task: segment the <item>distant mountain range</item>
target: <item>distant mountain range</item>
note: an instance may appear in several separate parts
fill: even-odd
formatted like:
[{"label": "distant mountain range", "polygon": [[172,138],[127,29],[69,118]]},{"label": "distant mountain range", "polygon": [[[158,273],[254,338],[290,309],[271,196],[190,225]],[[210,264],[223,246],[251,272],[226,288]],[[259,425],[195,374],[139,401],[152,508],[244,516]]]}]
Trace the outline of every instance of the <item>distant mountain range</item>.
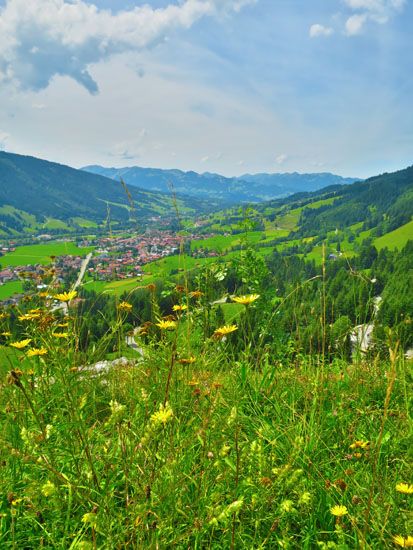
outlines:
[{"label": "distant mountain range", "polygon": [[135,186],[152,191],[167,192],[172,186],[176,193],[195,197],[201,199],[217,199],[229,205],[244,202],[259,202],[289,195],[302,191],[307,192],[315,191],[330,185],[350,184],[356,181],[361,181],[357,178],[345,178],[329,173],[300,174],[296,173],[277,173],[246,174],[242,176],[229,178],[221,175],[207,172],[202,174],[192,171],[186,172],[174,169],[168,170],[138,167],[110,168],[95,165],[83,167],[83,170],[119,181],[122,179],[128,186]]},{"label": "distant mountain range", "polygon": [[[172,195],[144,190],[133,187],[126,189],[118,182],[102,176],[71,168],[67,166],[35,158],[0,151],[0,234],[12,236],[26,232],[76,229],[101,225],[108,219],[113,223],[127,222],[135,217],[141,224],[154,216],[161,216],[166,220],[173,217]],[[213,202],[199,201],[191,197],[178,197],[178,205],[180,211],[189,214],[207,210],[214,206]]]}]

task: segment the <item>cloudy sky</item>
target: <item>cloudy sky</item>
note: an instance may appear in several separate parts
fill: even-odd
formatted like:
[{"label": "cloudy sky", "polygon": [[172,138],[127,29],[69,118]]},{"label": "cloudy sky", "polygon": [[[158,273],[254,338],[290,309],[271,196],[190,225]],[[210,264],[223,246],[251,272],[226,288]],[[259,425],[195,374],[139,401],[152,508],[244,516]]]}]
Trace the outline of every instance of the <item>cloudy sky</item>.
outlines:
[{"label": "cloudy sky", "polygon": [[78,167],[85,165],[173,167],[235,175],[247,172],[332,171],[343,175],[364,177],[413,164],[413,0],[94,0],[0,0],[0,149],[45,158]]}]

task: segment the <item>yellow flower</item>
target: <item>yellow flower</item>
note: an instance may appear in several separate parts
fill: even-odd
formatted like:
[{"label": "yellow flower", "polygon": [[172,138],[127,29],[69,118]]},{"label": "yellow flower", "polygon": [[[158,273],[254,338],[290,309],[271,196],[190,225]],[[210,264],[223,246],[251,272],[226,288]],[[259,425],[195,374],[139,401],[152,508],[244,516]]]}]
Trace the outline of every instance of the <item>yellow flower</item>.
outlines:
[{"label": "yellow flower", "polygon": [[4,319],[8,317],[8,314],[7,313],[1,312],[0,315],[0,320]]},{"label": "yellow flower", "polygon": [[412,548],[413,546],[413,536],[408,536],[405,538],[400,535],[396,535],[394,536],[393,537],[393,541],[395,544],[404,548]]},{"label": "yellow flower", "polygon": [[150,420],[152,423],[156,425],[163,424],[165,425],[173,416],[173,411],[169,404],[167,402],[165,406],[164,407],[161,403],[159,410],[151,415]]},{"label": "yellow flower", "polygon": [[54,298],[60,301],[64,302],[68,302],[70,301],[77,296],[77,291],[73,290],[71,291],[58,294],[55,295]]},{"label": "yellow flower", "polygon": [[37,295],[41,298],[47,298],[48,296],[48,292],[41,292]]},{"label": "yellow flower", "polygon": [[66,328],[70,325],[69,324],[68,322],[63,322],[65,323],[59,323],[57,326],[57,327],[62,328]]},{"label": "yellow flower", "polygon": [[404,483],[398,483],[396,486],[396,490],[401,493],[406,494],[413,494],[413,485]]},{"label": "yellow flower", "polygon": [[44,348],[33,348],[28,351],[27,354],[28,357],[41,356],[46,355],[48,352],[48,350]]},{"label": "yellow flower", "polygon": [[251,294],[249,295],[245,295],[237,297],[232,297],[231,299],[235,302],[244,305],[249,305],[258,299],[261,296],[258,294]]},{"label": "yellow flower", "polygon": [[42,494],[46,497],[49,497],[53,495],[56,491],[56,487],[50,480],[43,484],[41,490]]},{"label": "yellow flower", "polygon": [[352,449],[360,448],[364,450],[368,450],[369,448],[370,443],[369,441],[357,440],[349,446]]},{"label": "yellow flower", "polygon": [[215,330],[213,334],[213,338],[220,339],[221,339],[225,336],[239,329],[236,325],[225,325]]},{"label": "yellow flower", "polygon": [[177,312],[178,311],[183,311],[188,309],[188,306],[184,304],[182,305],[174,305],[173,307],[173,311]]},{"label": "yellow flower", "polygon": [[10,343],[9,345],[17,349],[22,349],[28,346],[32,340],[30,339],[26,339],[19,341]]},{"label": "yellow flower", "polygon": [[96,513],[92,512],[91,512],[83,515],[82,520],[83,523],[92,525],[90,526],[94,528],[95,528],[97,524],[97,517]]},{"label": "yellow flower", "polygon": [[123,301],[119,303],[117,307],[119,311],[124,311],[128,312],[132,310],[133,308],[132,304],[129,303],[125,301]]},{"label": "yellow flower", "polygon": [[337,517],[342,517],[348,514],[348,510],[346,506],[342,505],[334,505],[330,510],[331,514]]},{"label": "yellow flower", "polygon": [[155,325],[157,326],[162,330],[170,330],[176,328],[176,322],[171,320],[161,320]]},{"label": "yellow flower", "polygon": [[66,338],[68,337],[68,333],[64,332],[61,333],[57,332],[53,332],[52,335],[57,338]]},{"label": "yellow flower", "polygon": [[34,320],[40,318],[40,314],[38,313],[27,313],[19,316],[18,319],[21,321],[27,321]]},{"label": "yellow flower", "polygon": [[7,331],[3,332],[2,331],[1,336],[7,337],[11,336],[11,332]]}]

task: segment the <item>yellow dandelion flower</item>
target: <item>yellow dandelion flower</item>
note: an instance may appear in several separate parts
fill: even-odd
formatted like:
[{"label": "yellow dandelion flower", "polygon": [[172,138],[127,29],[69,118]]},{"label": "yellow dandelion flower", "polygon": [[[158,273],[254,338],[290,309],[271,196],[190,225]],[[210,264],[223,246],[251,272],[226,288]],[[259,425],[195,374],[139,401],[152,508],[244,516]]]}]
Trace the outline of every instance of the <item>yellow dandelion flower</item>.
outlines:
[{"label": "yellow dandelion flower", "polygon": [[164,407],[161,403],[159,410],[151,415],[150,420],[152,423],[156,425],[163,424],[165,425],[173,416],[173,411],[169,404],[167,402],[165,406]]},{"label": "yellow dandelion flower", "polygon": [[212,336],[217,339],[221,339],[231,333],[239,329],[236,325],[225,325],[215,330]]},{"label": "yellow dandelion flower", "polygon": [[68,322],[63,322],[65,323],[59,323],[57,326],[57,327],[62,328],[66,328],[70,325],[69,324]]},{"label": "yellow dandelion flower", "polygon": [[60,339],[68,338],[68,336],[69,336],[67,332],[60,332],[62,333],[57,332],[53,332],[52,335],[57,338],[62,338]]},{"label": "yellow dandelion flower", "polygon": [[413,536],[407,536],[405,539],[403,536],[399,535],[395,535],[394,537],[393,535],[393,543],[397,545],[404,548],[412,548],[413,546]]},{"label": "yellow dandelion flower", "polygon": [[177,326],[175,321],[169,320],[161,320],[155,325],[157,326],[162,330],[170,330],[174,329]]},{"label": "yellow dandelion flower", "polygon": [[38,314],[42,313],[42,310],[40,308],[37,308],[29,310],[29,313],[32,314]]},{"label": "yellow dandelion flower", "polygon": [[19,341],[10,343],[9,345],[17,349],[22,349],[28,346],[32,340],[33,339],[26,339]]},{"label": "yellow dandelion flower", "polygon": [[0,320],[4,319],[8,317],[8,314],[7,313],[1,312],[0,315]]},{"label": "yellow dandelion flower", "polygon": [[29,350],[28,349],[27,355],[28,357],[41,356],[46,355],[48,352],[48,350],[44,348],[34,348]]},{"label": "yellow dandelion flower", "polygon": [[399,483],[397,484],[396,485],[396,491],[397,491],[404,494],[413,494],[413,484]]},{"label": "yellow dandelion flower", "polygon": [[337,517],[342,517],[348,514],[348,510],[346,506],[342,505],[336,505],[332,507],[331,507],[330,511],[332,515],[336,516]]},{"label": "yellow dandelion flower", "polygon": [[188,309],[188,306],[184,304],[180,305],[174,305],[172,309],[176,312],[180,311],[184,311]]},{"label": "yellow dandelion flower", "polygon": [[350,445],[351,450],[352,449],[360,448],[364,450],[368,450],[369,448],[370,443],[369,441],[357,440]]},{"label": "yellow dandelion flower", "polygon": [[7,331],[3,332],[2,331],[1,336],[7,337],[10,337],[11,336],[11,332]]},{"label": "yellow dandelion flower", "polygon": [[132,310],[133,308],[132,304],[129,303],[125,301],[123,301],[119,303],[117,307],[119,311],[123,311],[128,312]]},{"label": "yellow dandelion flower", "polygon": [[55,295],[54,298],[60,301],[64,302],[68,302],[75,298],[77,295],[77,291],[73,290],[71,291],[58,294]]},{"label": "yellow dandelion flower", "polygon": [[21,321],[29,321],[41,318],[39,313],[27,313],[19,316],[18,319]]},{"label": "yellow dandelion flower", "polygon": [[260,296],[259,294],[252,294],[248,295],[245,295],[237,297],[235,297],[235,296],[230,299],[235,302],[244,305],[249,305],[257,300]]}]

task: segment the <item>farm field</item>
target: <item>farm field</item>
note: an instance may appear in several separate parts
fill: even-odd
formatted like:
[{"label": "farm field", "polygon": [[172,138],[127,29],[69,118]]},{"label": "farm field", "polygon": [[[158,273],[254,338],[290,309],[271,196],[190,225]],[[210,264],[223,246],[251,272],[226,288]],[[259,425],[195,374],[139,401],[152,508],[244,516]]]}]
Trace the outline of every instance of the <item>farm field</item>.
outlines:
[{"label": "farm field", "polygon": [[9,281],[2,285],[0,285],[0,300],[5,300],[9,298],[15,294],[18,294],[23,292],[23,283],[20,281]]},{"label": "farm field", "polygon": [[377,249],[381,249],[386,247],[393,251],[396,248],[401,249],[407,242],[409,240],[413,239],[413,220],[408,223],[382,236],[377,238],[374,243]]},{"label": "farm field", "polygon": [[53,262],[51,256],[74,255],[84,256],[95,249],[92,247],[79,248],[74,242],[55,242],[54,243],[30,245],[18,247],[15,251],[6,254],[0,258],[0,267],[13,266],[18,266],[34,264],[48,265]]}]

